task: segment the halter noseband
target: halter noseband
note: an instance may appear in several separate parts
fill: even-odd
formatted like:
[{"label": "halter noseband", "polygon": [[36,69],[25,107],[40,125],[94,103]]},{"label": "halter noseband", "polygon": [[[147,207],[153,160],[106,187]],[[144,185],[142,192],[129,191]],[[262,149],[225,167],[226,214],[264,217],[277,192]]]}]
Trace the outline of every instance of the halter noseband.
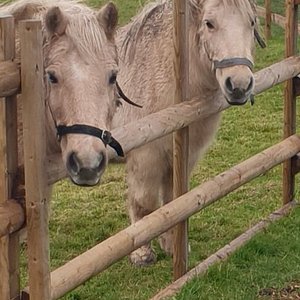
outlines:
[{"label": "halter noseband", "polygon": [[124,153],[122,148],[118,141],[114,139],[109,131],[103,130],[92,126],[81,124],[77,124],[70,126],[60,125],[56,127],[57,131],[58,139],[61,140],[62,136],[66,135],[67,134],[84,134],[93,136],[99,138],[106,145],[104,146],[108,145],[111,147],[117,152],[118,156],[120,156],[124,157]]},{"label": "halter noseband", "polygon": [[236,57],[237,58],[232,58],[224,59],[220,61],[217,60],[213,61],[213,66],[215,70],[219,68],[225,68],[234,66],[239,65],[244,65],[250,68],[251,72],[253,69],[253,64],[250,60],[246,58],[242,58]]}]

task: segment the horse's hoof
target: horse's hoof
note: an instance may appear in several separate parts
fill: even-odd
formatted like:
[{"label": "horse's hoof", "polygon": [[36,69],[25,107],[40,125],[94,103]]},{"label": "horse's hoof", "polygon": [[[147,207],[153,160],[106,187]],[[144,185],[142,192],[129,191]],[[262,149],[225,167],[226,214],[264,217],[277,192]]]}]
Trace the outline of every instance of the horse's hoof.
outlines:
[{"label": "horse's hoof", "polygon": [[172,256],[173,254],[173,232],[171,231],[167,231],[159,236],[159,238],[158,238],[161,249],[165,251],[166,254]]},{"label": "horse's hoof", "polygon": [[150,246],[142,246],[142,247],[136,250],[130,254],[130,260],[132,264],[138,267],[142,267],[150,265],[155,263],[156,261],[156,256],[154,252]]}]

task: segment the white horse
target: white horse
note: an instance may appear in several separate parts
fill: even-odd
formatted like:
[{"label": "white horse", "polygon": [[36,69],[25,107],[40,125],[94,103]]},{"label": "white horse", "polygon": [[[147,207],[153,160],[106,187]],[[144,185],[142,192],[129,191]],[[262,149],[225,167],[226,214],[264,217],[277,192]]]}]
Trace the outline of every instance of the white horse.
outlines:
[{"label": "white horse", "polygon": [[[189,7],[189,91],[190,97],[200,97],[211,103],[225,97],[230,104],[237,105],[243,105],[251,95],[254,84],[254,79],[252,71],[254,42],[256,30],[256,15],[254,4],[247,0],[189,0]],[[148,5],[131,23],[121,28],[117,36],[117,42],[120,59],[120,73],[117,77],[127,95],[143,106],[142,109],[125,106],[118,109],[113,121],[114,128],[133,121],[172,105],[174,100],[175,80],[173,65],[174,52],[172,37],[173,24],[172,1],[168,0],[163,0]],[[161,205],[172,200],[172,136],[169,135],[130,152],[127,157],[128,204],[131,223],[135,222],[152,212]],[[217,130],[221,114],[219,113],[194,123],[189,126],[189,175],[197,161],[210,144]],[[145,265],[155,261],[155,255],[149,243],[131,253],[131,261],[137,265]],[[160,246],[169,253],[172,253],[172,235],[168,233],[160,236]]]}]

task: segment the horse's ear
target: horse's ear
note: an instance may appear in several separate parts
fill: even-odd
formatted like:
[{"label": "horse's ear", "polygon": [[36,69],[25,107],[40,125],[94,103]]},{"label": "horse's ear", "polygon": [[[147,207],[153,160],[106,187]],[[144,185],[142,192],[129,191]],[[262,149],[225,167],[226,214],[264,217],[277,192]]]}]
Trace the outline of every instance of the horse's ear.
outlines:
[{"label": "horse's ear", "polygon": [[60,7],[52,7],[54,8],[50,8],[46,14],[45,19],[45,23],[47,31],[52,35],[56,34],[58,35],[62,35],[65,31],[67,24],[67,19],[59,8]]},{"label": "horse's ear", "polygon": [[113,39],[114,35],[118,22],[118,11],[114,3],[111,2],[107,4],[98,12],[97,18],[100,24],[103,26],[108,39]]}]

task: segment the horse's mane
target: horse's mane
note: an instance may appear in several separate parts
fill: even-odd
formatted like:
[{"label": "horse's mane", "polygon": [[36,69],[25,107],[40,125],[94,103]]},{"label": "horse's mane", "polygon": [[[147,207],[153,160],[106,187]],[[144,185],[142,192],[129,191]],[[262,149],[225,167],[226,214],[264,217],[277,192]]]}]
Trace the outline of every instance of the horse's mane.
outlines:
[{"label": "horse's mane", "polygon": [[122,49],[124,46],[125,52],[126,52],[130,43],[134,43],[138,39],[147,23],[148,23],[152,16],[154,17],[155,13],[159,12],[164,10],[165,6],[167,5],[169,1],[165,0],[159,0],[157,1],[148,3],[132,20],[128,26],[130,26],[130,27],[124,39],[122,46]]},{"label": "horse's mane", "polygon": [[[254,13],[255,11],[256,13],[256,0],[223,0],[219,1],[222,2],[224,6],[232,6],[237,8],[241,11],[247,13],[247,12],[249,9],[249,4]],[[201,10],[204,2],[208,0],[189,0],[190,5],[191,9]]]},{"label": "horse's mane", "polygon": [[[129,53],[130,57],[135,52],[134,50],[136,43],[141,36],[144,30],[147,25],[153,26],[153,19],[156,21],[163,11],[167,10],[171,11],[172,7],[172,0],[157,0],[157,1],[148,3],[137,16],[136,15],[128,26],[130,26],[124,39],[122,45],[123,53]],[[237,8],[247,17],[248,17],[250,13],[256,15],[256,5],[255,0],[220,0],[224,6],[233,6]],[[189,0],[189,14],[201,13],[205,1],[210,1],[208,0]],[[166,18],[166,13],[163,17]]]},{"label": "horse's mane", "polygon": [[[97,53],[97,49],[101,49],[104,42],[104,38],[105,34],[103,29],[99,25],[94,11],[83,4],[81,4],[79,0],[20,0],[10,4],[5,4],[0,6],[0,15],[6,14],[10,14],[14,16],[16,22],[27,19],[41,19],[43,27],[44,26],[44,22],[43,14],[50,8],[56,6],[60,8],[68,17],[68,25],[66,29],[66,33],[71,39],[75,41],[79,51],[84,55],[88,55],[95,58],[97,55],[99,60],[99,53]],[[104,56],[102,51],[100,57]]]}]

